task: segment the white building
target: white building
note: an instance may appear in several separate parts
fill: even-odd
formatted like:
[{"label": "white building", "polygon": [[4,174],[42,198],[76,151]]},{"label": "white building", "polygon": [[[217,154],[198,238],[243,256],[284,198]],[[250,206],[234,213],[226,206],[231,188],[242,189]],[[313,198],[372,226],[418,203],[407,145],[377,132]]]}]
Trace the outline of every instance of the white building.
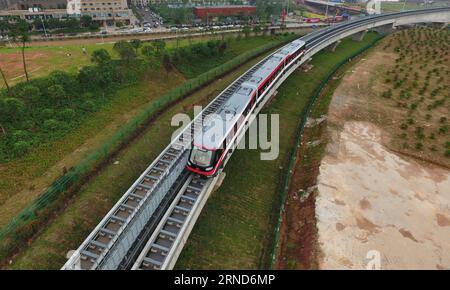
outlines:
[{"label": "white building", "polygon": [[67,14],[72,15],[80,15],[81,13],[81,0],[67,0]]}]

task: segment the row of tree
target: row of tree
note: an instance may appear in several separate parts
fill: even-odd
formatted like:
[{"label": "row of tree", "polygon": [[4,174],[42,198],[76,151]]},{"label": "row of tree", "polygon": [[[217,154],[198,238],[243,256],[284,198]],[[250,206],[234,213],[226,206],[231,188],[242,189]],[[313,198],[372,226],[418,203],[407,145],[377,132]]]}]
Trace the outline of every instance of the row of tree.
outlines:
[{"label": "row of tree", "polygon": [[76,18],[61,19],[57,18],[35,19],[31,24],[22,19],[17,19],[13,21],[4,20],[0,20],[0,34],[4,34],[8,35],[10,31],[17,30],[19,26],[21,29],[25,29],[30,32],[35,30],[40,31],[46,30],[48,32],[63,30],[70,32],[77,32],[81,30],[86,30],[95,31],[99,29],[99,25],[97,22],[93,21],[91,17],[87,15],[83,15],[80,19]]},{"label": "row of tree", "polygon": [[[211,41],[204,43],[198,43],[182,48],[167,49],[165,41],[157,40],[145,45],[138,39],[128,41],[120,41],[114,44],[113,49],[120,58],[115,60],[106,49],[99,49],[92,52],[91,57],[92,65],[83,67],[77,74],[70,74],[60,71],[54,71],[49,76],[30,80],[26,71],[25,48],[27,33],[26,29],[22,29],[14,37],[23,43],[22,52],[24,63],[24,68],[27,77],[26,81],[13,86],[8,85],[6,89],[0,92],[0,163],[25,154],[34,145],[60,137],[76,126],[87,116],[106,103],[118,88],[138,82],[149,68],[159,69],[162,65],[168,74],[173,68],[173,64],[177,64],[177,59],[187,61],[195,59],[199,60],[223,54],[228,45],[226,41]],[[7,81],[2,72],[5,82]]]}]

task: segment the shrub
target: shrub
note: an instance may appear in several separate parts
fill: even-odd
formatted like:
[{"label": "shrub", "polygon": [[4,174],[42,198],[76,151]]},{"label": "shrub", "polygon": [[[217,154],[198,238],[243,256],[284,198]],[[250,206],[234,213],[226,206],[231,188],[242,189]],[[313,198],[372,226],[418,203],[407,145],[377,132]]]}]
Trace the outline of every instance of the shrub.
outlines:
[{"label": "shrub", "polygon": [[49,119],[45,121],[44,121],[43,125],[43,129],[48,132],[53,132],[58,130],[62,127],[61,122],[55,119]]},{"label": "shrub", "polygon": [[80,109],[85,113],[91,113],[95,111],[96,111],[97,107],[95,103],[93,101],[89,100],[86,100],[80,107]]},{"label": "shrub", "polygon": [[26,153],[29,149],[31,147],[29,143],[25,141],[19,141],[15,143],[14,142],[13,151],[13,155],[17,157],[19,157]]},{"label": "shrub", "polygon": [[49,99],[51,102],[60,103],[66,98],[66,94],[62,85],[56,84],[51,86],[48,89],[48,95]]},{"label": "shrub", "polygon": [[415,144],[415,148],[418,150],[421,150],[423,148],[423,144],[420,142],[419,142]]},{"label": "shrub", "polygon": [[54,117],[54,110],[52,109],[43,109],[40,113],[40,118],[44,120],[48,119],[52,119],[50,118]]},{"label": "shrub", "polygon": [[28,102],[33,103],[38,103],[41,99],[41,92],[39,88],[31,84],[24,84],[20,89],[16,96],[21,98]]},{"label": "shrub", "polygon": [[440,127],[439,130],[439,134],[444,134],[448,133],[449,129],[449,126],[448,125],[444,125]]},{"label": "shrub", "polygon": [[67,108],[58,113],[58,119],[62,121],[70,122],[74,118],[76,114],[74,110],[69,108]]},{"label": "shrub", "polygon": [[30,139],[30,132],[23,130],[15,130],[14,132],[13,130],[12,137],[15,142],[23,141],[26,141]]}]

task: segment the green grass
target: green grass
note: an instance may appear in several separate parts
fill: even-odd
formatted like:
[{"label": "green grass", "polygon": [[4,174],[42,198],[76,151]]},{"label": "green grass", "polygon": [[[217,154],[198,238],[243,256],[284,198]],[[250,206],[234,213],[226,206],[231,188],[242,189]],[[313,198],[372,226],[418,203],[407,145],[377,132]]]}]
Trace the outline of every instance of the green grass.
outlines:
[{"label": "green grass", "polygon": [[275,100],[270,107],[264,109],[262,113],[275,114],[280,114],[280,154],[277,160],[271,161],[260,161],[260,150],[240,150],[236,151],[226,168],[227,175],[221,187],[212,194],[201,214],[179,259],[176,268],[181,269],[250,269],[267,268],[271,251],[276,210],[279,206],[280,196],[279,182],[285,174],[284,170],[291,152],[302,111],[315,90],[322,80],[335,65],[350,55],[374,40],[378,36],[373,33],[368,33],[362,42],[355,42],[349,39],[343,40],[334,53],[324,51],[315,56],[312,61],[313,69],[306,73],[295,71],[280,88]]},{"label": "green grass", "polygon": [[192,78],[197,76],[203,72],[211,69],[215,67],[219,66],[229,60],[239,55],[256,47],[264,45],[270,42],[275,41],[269,36],[259,36],[255,37],[251,37],[252,41],[248,41],[248,39],[242,38],[240,41],[234,38],[229,40],[229,46],[222,55],[213,57],[209,59],[205,60],[203,56],[197,57],[190,60],[184,61],[179,62],[176,66],[180,72],[184,74],[188,78]]},{"label": "green grass", "polygon": [[[34,46],[31,42],[26,49],[26,58],[28,66],[28,70],[31,78],[43,77],[55,70],[61,70],[70,73],[76,73],[84,66],[90,64],[90,55],[94,50],[102,48],[107,50],[113,57],[118,58],[117,54],[112,49],[114,44],[110,42],[111,40],[105,39],[105,42],[100,41],[98,43],[86,44],[69,44],[60,46],[52,44],[45,46]],[[25,80],[22,63],[21,52],[16,46],[9,46],[4,47],[0,47],[0,64],[7,78],[10,85],[20,82]],[[167,49],[184,46],[199,42],[204,42],[210,39],[219,39],[222,37],[218,35],[187,38],[166,41]],[[240,44],[232,48],[233,55],[237,55],[250,48],[252,44],[248,45],[244,43],[251,43],[255,40],[254,47],[263,44],[266,40],[262,37],[253,37],[251,42],[244,41]],[[0,80],[0,89],[5,87],[3,80]],[[87,54],[83,54],[82,49],[84,46],[87,50]],[[196,71],[198,72],[205,68],[199,68]],[[148,43],[143,43],[143,45],[148,45]]]},{"label": "green grass", "polygon": [[[89,233],[135,180],[168,143],[172,133],[175,128],[170,126],[171,116],[181,112],[192,111],[193,104],[204,104],[208,102],[229,84],[233,80],[261,58],[259,57],[201,90],[190,96],[163,114],[150,125],[142,135],[122,150],[110,163],[105,166],[87,183],[78,191],[76,196],[71,200],[69,206],[47,227],[43,231],[19,256],[14,259],[10,268],[17,269],[59,269],[65,261],[65,255],[68,250],[77,248]],[[116,160],[120,161],[119,165],[112,164]]]}]

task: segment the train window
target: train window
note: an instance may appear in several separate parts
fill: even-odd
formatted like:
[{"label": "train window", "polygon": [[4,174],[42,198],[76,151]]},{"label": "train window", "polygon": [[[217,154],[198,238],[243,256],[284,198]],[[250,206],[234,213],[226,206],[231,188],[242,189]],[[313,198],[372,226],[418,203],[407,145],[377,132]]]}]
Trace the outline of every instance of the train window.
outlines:
[{"label": "train window", "polygon": [[194,146],[191,152],[190,157],[190,161],[194,164],[204,167],[206,167],[211,166],[211,165],[214,160],[214,151],[200,148],[201,147]]},{"label": "train window", "polygon": [[216,160],[214,161],[218,161],[222,155],[223,151],[223,149],[220,149],[216,151],[216,159],[215,157]]},{"label": "train window", "polygon": [[243,113],[244,116],[247,116],[252,106],[254,98],[253,100],[252,98],[252,101],[247,106]]}]

